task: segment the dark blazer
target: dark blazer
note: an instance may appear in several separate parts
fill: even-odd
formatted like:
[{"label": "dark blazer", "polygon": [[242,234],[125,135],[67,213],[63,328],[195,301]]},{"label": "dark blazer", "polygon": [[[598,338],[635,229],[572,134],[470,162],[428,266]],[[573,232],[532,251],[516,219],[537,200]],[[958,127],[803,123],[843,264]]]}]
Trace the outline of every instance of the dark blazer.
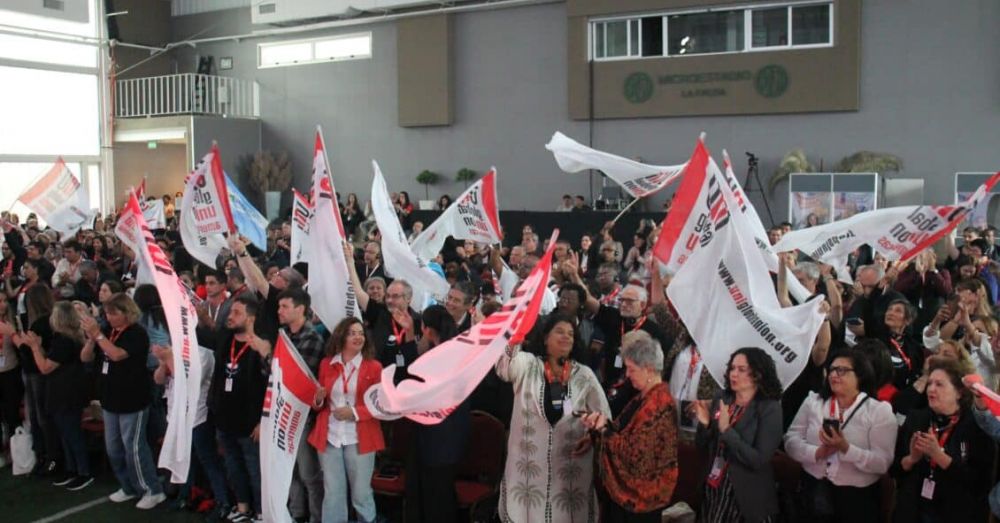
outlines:
[{"label": "dark blazer", "polygon": [[696,444],[700,450],[709,456],[699,478],[705,482],[720,441],[725,445],[723,453],[728,464],[728,473],[741,514],[747,522],[758,521],[778,513],[779,509],[771,460],[774,453],[782,441],[782,409],[779,401],[756,398],[752,400],[738,422],[720,435],[714,414],[719,408],[720,401],[724,396],[727,403],[732,403],[732,395],[722,391],[713,399],[711,409],[712,419],[708,427],[698,425]]}]

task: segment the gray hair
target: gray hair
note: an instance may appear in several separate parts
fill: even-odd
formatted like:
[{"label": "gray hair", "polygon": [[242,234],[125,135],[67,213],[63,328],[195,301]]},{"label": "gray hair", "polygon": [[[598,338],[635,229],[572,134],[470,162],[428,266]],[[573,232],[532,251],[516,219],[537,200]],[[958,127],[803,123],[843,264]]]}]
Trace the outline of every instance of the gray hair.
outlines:
[{"label": "gray hair", "polygon": [[404,289],[404,294],[407,301],[411,300],[413,296],[413,290],[412,286],[409,282],[404,279],[394,279],[391,283],[387,285],[387,291],[389,286],[396,284],[401,285]]},{"label": "gray hair", "polygon": [[650,369],[661,374],[664,366],[664,357],[660,343],[652,338],[648,332],[641,330],[628,332],[623,338],[621,348],[622,358],[632,361],[636,365],[641,368]]},{"label": "gray hair", "polygon": [[644,303],[648,303],[648,294],[645,288],[641,286],[633,284],[629,284],[622,290],[632,289],[636,291],[639,296],[639,300]]},{"label": "gray hair", "polygon": [[875,271],[877,275],[877,279],[882,279],[885,275],[884,269],[880,265],[876,264],[865,265],[861,266],[856,270],[859,275],[862,271],[871,270]]},{"label": "gray hair", "polygon": [[820,271],[818,265],[812,262],[799,262],[792,268],[792,272],[796,275],[801,275],[810,280],[818,281],[820,277]]},{"label": "gray hair", "polygon": [[289,287],[302,287],[305,283],[305,279],[302,274],[292,267],[286,267],[280,270],[281,275],[286,281]]}]

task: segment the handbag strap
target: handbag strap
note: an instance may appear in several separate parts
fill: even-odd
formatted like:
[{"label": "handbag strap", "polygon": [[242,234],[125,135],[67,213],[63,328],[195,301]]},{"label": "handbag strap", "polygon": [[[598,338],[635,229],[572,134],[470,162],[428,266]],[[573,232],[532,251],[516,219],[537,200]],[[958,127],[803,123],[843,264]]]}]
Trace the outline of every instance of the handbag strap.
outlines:
[{"label": "handbag strap", "polygon": [[[851,413],[841,426],[839,431],[843,432],[843,431],[854,416],[858,411],[870,397],[867,393],[866,395],[861,401],[858,405]],[[831,398],[831,401],[836,401],[836,398]]]}]

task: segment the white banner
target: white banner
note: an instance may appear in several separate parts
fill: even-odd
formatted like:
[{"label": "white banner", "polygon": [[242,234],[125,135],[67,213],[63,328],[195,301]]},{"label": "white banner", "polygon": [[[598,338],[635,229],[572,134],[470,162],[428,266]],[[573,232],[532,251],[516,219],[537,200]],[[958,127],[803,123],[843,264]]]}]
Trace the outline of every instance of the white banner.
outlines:
[{"label": "white banner", "polygon": [[658,192],[682,174],[686,164],[666,166],[649,165],[587,147],[571,139],[557,131],[545,148],[552,152],[560,168],[566,173],[575,173],[592,169],[601,171],[624,188],[632,197],[639,198]]},{"label": "white banner", "polygon": [[67,167],[60,157],[45,175],[16,198],[23,203],[51,228],[59,232],[65,237],[73,236],[80,228],[92,226],[94,214],[90,209],[88,198],[79,181]]},{"label": "white banner", "polygon": [[145,220],[151,230],[166,228],[166,221],[163,201],[158,199],[145,202],[141,199],[138,200]]},{"label": "white banner", "polygon": [[426,260],[413,252],[409,247],[406,236],[400,224],[388,192],[384,179],[377,162],[373,161],[374,178],[372,187],[371,204],[373,213],[382,238],[382,250],[386,274],[392,278],[405,280],[413,287],[413,307],[419,310],[426,305],[428,297],[443,303],[450,287],[447,281],[428,267]]},{"label": "white banner", "polygon": [[496,169],[492,168],[481,180],[476,181],[429,226],[411,243],[411,248],[417,256],[427,260],[433,259],[440,251],[447,237],[451,236],[459,240],[470,240],[486,244],[496,244],[501,242],[502,238],[499,221],[496,187]]},{"label": "white banner", "polygon": [[292,225],[290,251],[291,249],[291,264],[294,265],[299,262],[306,260],[306,253],[309,248],[309,224],[312,218],[312,207],[306,196],[300,193],[297,189],[293,188]]},{"label": "white banner", "polygon": [[155,241],[144,219],[135,193],[130,191],[130,200],[116,226],[116,235],[135,252],[142,265],[152,268],[153,279],[158,291],[170,333],[173,362],[173,381],[169,405],[167,430],[159,457],[158,466],[172,471],[171,480],[174,484],[187,482],[191,453],[191,440],[197,414],[201,385],[202,363],[195,330],[198,320],[185,286],[174,271],[166,255]]},{"label": "white banner", "polygon": [[906,261],[938,241],[960,224],[969,213],[984,201],[991,188],[1000,180],[1000,171],[992,176],[966,201],[956,205],[927,205],[895,207],[864,212],[836,222],[789,232],[773,248],[779,252],[799,250],[811,258],[836,267],[840,280],[850,283],[850,276],[847,266],[848,256],[861,245],[868,244],[873,250],[889,259]]},{"label": "white banner", "polygon": [[262,412],[260,426],[261,501],[264,521],[271,523],[290,523],[294,521],[287,507],[289,492],[299,444],[309,445],[303,436],[315,394],[320,386],[283,330],[279,332],[271,363],[271,372]]},{"label": "white banner", "polygon": [[220,251],[227,246],[223,234],[235,230],[229,204],[229,200],[218,148],[214,143],[211,150],[187,177],[181,207],[179,211],[179,227],[184,247],[192,257],[212,268],[216,268],[216,259]]},{"label": "white banner", "polygon": [[[310,245],[302,255],[302,260],[308,263],[310,277],[308,291],[312,301],[312,309],[331,332],[341,320],[347,317],[361,317],[354,287],[351,283],[347,264],[354,261],[345,259],[343,244],[345,236],[336,200],[332,177],[329,172],[321,129],[317,128],[314,145],[313,180],[311,196],[314,207],[308,223]],[[293,243],[297,226],[293,223]],[[293,246],[292,254],[296,252]]]},{"label": "white banner", "polygon": [[668,295],[695,342],[701,348],[706,366],[717,383],[726,384],[726,366],[732,353],[742,347],[759,347],[769,354],[776,364],[778,376],[784,388],[788,387],[803,370],[824,316],[819,310],[822,300],[816,299],[794,307],[781,308],[766,264],[747,221],[734,219],[737,211],[745,211],[745,204],[726,183],[714,183],[712,193],[717,200],[711,207],[713,212],[705,218],[704,229],[712,232],[681,267],[667,289]]},{"label": "white banner", "polygon": [[469,330],[425,353],[408,367],[408,373],[421,379],[407,379],[393,386],[395,364],[383,370],[380,384],[372,387],[365,394],[366,407],[377,419],[393,419],[404,416],[426,425],[441,423],[471,393],[492,369],[507,346],[520,343],[533,326],[539,314],[543,295],[550,275],[552,255],[558,235],[558,229],[552,235],[549,249],[527,278],[501,310],[489,316]]}]

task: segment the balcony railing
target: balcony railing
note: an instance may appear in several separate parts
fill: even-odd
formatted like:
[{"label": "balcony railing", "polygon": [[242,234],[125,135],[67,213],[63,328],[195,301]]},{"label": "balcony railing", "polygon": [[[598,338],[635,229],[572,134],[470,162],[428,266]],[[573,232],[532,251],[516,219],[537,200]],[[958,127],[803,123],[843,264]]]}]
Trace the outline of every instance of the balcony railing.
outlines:
[{"label": "balcony railing", "polygon": [[162,76],[117,80],[115,87],[115,116],[121,118],[143,117],[188,114],[211,115],[240,118],[256,119],[260,117],[259,96],[259,85],[254,81],[200,74],[177,74]]}]

